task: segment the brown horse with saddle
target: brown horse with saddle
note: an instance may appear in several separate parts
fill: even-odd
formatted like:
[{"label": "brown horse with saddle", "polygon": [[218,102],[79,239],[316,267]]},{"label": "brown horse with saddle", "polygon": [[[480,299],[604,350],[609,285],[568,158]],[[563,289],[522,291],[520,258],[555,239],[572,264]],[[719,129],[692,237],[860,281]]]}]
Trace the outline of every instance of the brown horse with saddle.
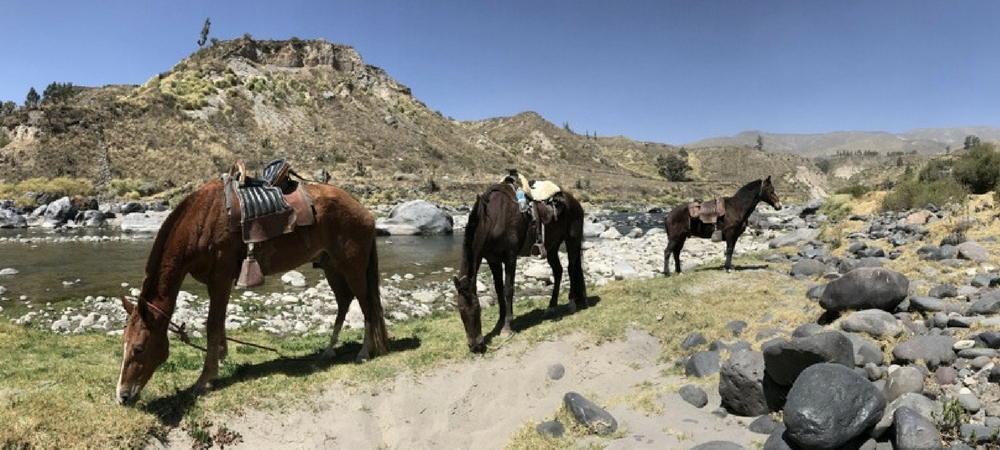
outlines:
[{"label": "brown horse with saddle", "polygon": [[673,208],[664,219],[665,226],[668,237],[668,244],[664,252],[664,276],[670,276],[670,256],[673,255],[677,274],[681,272],[680,254],[686,239],[690,236],[726,242],[725,259],[725,270],[732,271],[732,256],[737,240],[746,229],[749,217],[761,200],[778,210],[782,207],[769,176],[763,180],[758,179],[743,186],[731,197],[721,197],[703,202],[695,201],[682,204]]},{"label": "brown horse with saddle", "polygon": [[570,285],[570,310],[587,308],[586,289],[582,263],[582,252],[584,213],[582,206],[571,194],[560,189],[544,200],[541,193],[524,203],[524,209],[519,205],[520,177],[513,171],[502,182],[489,186],[476,200],[470,213],[464,236],[459,273],[453,280],[458,294],[457,305],[466,333],[468,347],[475,352],[484,352],[486,340],[482,334],[481,311],[476,282],[482,259],[486,260],[491,272],[499,306],[499,318],[489,336],[512,334],[514,283],[517,260],[519,256],[537,255],[546,259],[553,272],[554,285],[547,312],[556,309],[563,269],[558,251],[562,243],[566,244]]},{"label": "brown horse with saddle", "polygon": [[357,359],[362,360],[387,351],[389,342],[380,297],[375,221],[371,213],[347,192],[335,186],[322,184],[301,184],[287,179],[287,168],[282,160],[265,168],[262,179],[249,179],[239,164],[225,177],[208,182],[184,198],[166,218],[157,234],[150,251],[140,292],[135,303],[121,298],[128,317],[123,336],[123,361],[115,395],[121,404],[134,402],[156,369],[167,360],[169,352],[168,330],[183,332],[183,327],[172,322],[177,296],[187,274],[208,287],[210,305],[206,324],[207,340],[203,369],[194,387],[198,390],[207,389],[218,374],[219,362],[227,352],[225,320],[227,306],[234,283],[250,286],[263,282],[263,275],[289,271],[309,261],[322,268],[337,301],[338,310],[333,333],[324,356],[332,354],[351,301],[358,298],[365,322],[363,343]]}]

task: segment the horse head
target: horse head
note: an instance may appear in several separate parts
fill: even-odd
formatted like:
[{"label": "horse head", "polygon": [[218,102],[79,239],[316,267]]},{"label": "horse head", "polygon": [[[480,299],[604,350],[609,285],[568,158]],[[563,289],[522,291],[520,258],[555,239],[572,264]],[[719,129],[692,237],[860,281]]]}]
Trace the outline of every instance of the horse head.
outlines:
[{"label": "horse head", "polygon": [[141,298],[134,304],[122,297],[122,304],[128,314],[127,324],[122,336],[123,346],[123,360],[116,392],[117,401],[121,404],[131,404],[138,398],[139,394],[154,372],[167,359],[169,352],[169,342],[167,335],[169,319],[163,311]]},{"label": "horse head", "polygon": [[471,351],[480,353],[485,351],[485,345],[482,333],[481,318],[481,308],[478,297],[475,280],[467,276],[461,278],[453,277],[453,281],[458,294],[457,305],[465,330],[467,337],[467,343]]},{"label": "horse head", "polygon": [[774,189],[770,176],[768,176],[761,185],[761,191],[760,193],[761,199],[771,206],[776,210],[780,210],[782,207],[780,200]]}]

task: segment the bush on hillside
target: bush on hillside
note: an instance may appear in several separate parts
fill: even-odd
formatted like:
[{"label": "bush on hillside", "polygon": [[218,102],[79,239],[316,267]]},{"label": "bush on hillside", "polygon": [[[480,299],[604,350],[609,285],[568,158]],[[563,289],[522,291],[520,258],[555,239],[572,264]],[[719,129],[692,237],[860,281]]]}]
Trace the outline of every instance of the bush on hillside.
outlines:
[{"label": "bush on hillside", "polygon": [[870,187],[860,184],[855,183],[851,185],[843,187],[837,190],[834,194],[844,194],[849,195],[853,198],[859,198],[871,191]]},{"label": "bush on hillside", "polygon": [[991,143],[983,143],[970,147],[966,154],[962,156],[955,162],[952,173],[954,178],[974,194],[983,194],[995,189],[1000,181],[1000,155]]},{"label": "bush on hillside", "polygon": [[941,179],[933,181],[921,181],[917,178],[903,181],[896,184],[895,189],[884,197],[880,205],[880,211],[906,211],[923,207],[929,204],[942,205],[958,201],[962,202],[967,194],[966,187],[952,178]]}]

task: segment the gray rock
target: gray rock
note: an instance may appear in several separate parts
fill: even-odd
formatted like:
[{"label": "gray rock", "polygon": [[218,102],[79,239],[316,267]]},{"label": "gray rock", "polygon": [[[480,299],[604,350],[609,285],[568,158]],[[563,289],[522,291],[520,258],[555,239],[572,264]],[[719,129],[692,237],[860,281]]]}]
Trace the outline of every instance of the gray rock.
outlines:
[{"label": "gray rock", "polygon": [[819,261],[814,259],[802,259],[792,264],[790,271],[791,276],[799,278],[806,278],[819,276],[826,272],[827,268],[826,265]]},{"label": "gray rock", "polygon": [[922,372],[917,368],[910,366],[903,366],[889,373],[888,379],[884,390],[886,399],[890,403],[901,396],[908,393],[919,393],[923,391],[924,383],[924,377]]},{"label": "gray rock", "polygon": [[771,240],[768,244],[771,249],[789,246],[797,247],[815,239],[819,235],[820,229],[799,228],[777,237]]},{"label": "gray rock", "polygon": [[387,218],[377,220],[376,227],[381,233],[398,234],[439,235],[453,234],[454,218],[436,204],[423,200],[414,200],[395,206],[390,212]]},{"label": "gray rock", "polygon": [[599,435],[607,435],[613,433],[617,430],[618,424],[615,418],[605,410],[576,392],[569,392],[564,395],[564,404],[578,422]]},{"label": "gray rock", "polygon": [[951,336],[941,335],[928,335],[926,336],[916,336],[904,342],[898,344],[892,351],[893,359],[903,364],[910,364],[922,359],[929,369],[933,369],[941,365],[948,365],[955,361],[956,355],[953,347],[957,339]]},{"label": "gray rock", "polygon": [[748,426],[748,430],[760,434],[765,434],[769,435],[778,429],[782,427],[782,424],[774,419],[773,415],[767,414],[756,418]]},{"label": "gray rock", "polygon": [[681,348],[686,349],[691,349],[706,344],[707,340],[701,333],[697,332],[693,332],[684,339],[681,344]]},{"label": "gray rock", "polygon": [[903,300],[908,293],[909,281],[905,276],[898,272],[882,268],[859,268],[851,271],[827,284],[820,301],[820,306],[829,311],[838,311],[873,309],[879,309],[892,312]]},{"label": "gray rock", "polygon": [[699,408],[706,406],[708,402],[708,398],[707,394],[704,390],[697,386],[689,384],[681,387],[678,392],[682,399],[690,404]]},{"label": "gray rock", "polygon": [[719,384],[718,390],[721,397],[721,406],[731,413],[739,416],[750,417],[757,416],[771,412],[764,391],[764,359],[762,353],[751,350],[743,350],[731,354],[720,369]]},{"label": "gray rock", "polygon": [[958,255],[961,258],[975,261],[981,263],[989,262],[989,250],[980,244],[973,241],[966,241],[957,245]]},{"label": "gray rock", "polygon": [[562,378],[565,373],[565,367],[561,364],[557,363],[549,366],[547,370],[547,375],[549,379],[554,380],[558,380]]},{"label": "gray rock", "polygon": [[784,412],[788,440],[804,448],[817,449],[836,449],[865,438],[864,433],[879,421],[886,406],[885,397],[870,382],[842,364],[820,363],[809,367],[801,373],[789,393]]},{"label": "gray rock", "polygon": [[895,427],[895,449],[900,450],[927,450],[943,448],[940,434],[933,422],[915,410],[906,406],[896,409],[893,415]]},{"label": "gray rock", "polygon": [[23,216],[14,212],[15,211],[4,209],[0,209],[0,228],[27,228],[28,226],[27,219]]},{"label": "gray rock", "polygon": [[840,324],[843,331],[859,333],[860,332],[867,333],[875,337],[895,337],[902,333],[903,328],[898,322],[895,316],[886,311],[878,309],[868,309],[853,313],[841,320]]},{"label": "gray rock", "polygon": [[764,349],[765,371],[778,385],[791,386],[802,371],[813,364],[830,362],[853,368],[855,364],[853,344],[845,335],[835,331],[828,331],[805,337],[777,343]]},{"label": "gray rock", "polygon": [[702,377],[708,376],[716,373],[720,371],[721,357],[719,352],[709,350],[697,352],[689,358],[685,366],[685,375],[689,376]]},{"label": "gray rock", "polygon": [[939,298],[932,296],[914,296],[909,299],[911,308],[912,309],[919,312],[939,312],[949,310],[949,304],[945,301]]}]

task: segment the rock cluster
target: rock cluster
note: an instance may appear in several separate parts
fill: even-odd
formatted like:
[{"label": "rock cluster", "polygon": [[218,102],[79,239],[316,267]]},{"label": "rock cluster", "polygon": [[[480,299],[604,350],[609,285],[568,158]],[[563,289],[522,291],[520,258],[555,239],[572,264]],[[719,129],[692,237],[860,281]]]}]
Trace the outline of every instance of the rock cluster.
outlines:
[{"label": "rock cluster", "polygon": [[[947,440],[952,448],[995,444],[1000,430],[1000,365],[994,364],[1000,354],[1000,319],[993,316],[1000,310],[1000,295],[992,289],[1000,275],[989,263],[989,253],[983,243],[949,237],[950,241],[920,245],[920,259],[930,259],[965,272],[966,282],[957,286],[949,283],[933,284],[937,272],[925,267],[927,279],[911,280],[902,274],[882,267],[882,261],[902,257],[902,246],[925,240],[925,222],[946,217],[946,212],[932,208],[908,214],[884,214],[875,218],[851,217],[868,223],[850,237],[846,257],[835,258],[823,243],[814,241],[799,245],[794,255],[771,254],[767,259],[786,258],[792,261],[790,276],[826,279],[805,294],[826,311],[820,323],[806,323],[791,330],[790,336],[762,341],[759,352],[744,340],[728,346],[729,357],[717,365],[722,353],[718,349],[700,350],[705,340],[690,336],[685,341],[696,352],[686,361],[689,376],[703,376],[718,371],[721,405],[729,414],[764,418],[781,411],[784,421],[768,433],[763,449],[831,449],[876,448],[917,449],[941,448]],[[916,295],[915,285],[928,290],[928,295]],[[761,336],[782,335],[789,330],[776,330]]]}]

